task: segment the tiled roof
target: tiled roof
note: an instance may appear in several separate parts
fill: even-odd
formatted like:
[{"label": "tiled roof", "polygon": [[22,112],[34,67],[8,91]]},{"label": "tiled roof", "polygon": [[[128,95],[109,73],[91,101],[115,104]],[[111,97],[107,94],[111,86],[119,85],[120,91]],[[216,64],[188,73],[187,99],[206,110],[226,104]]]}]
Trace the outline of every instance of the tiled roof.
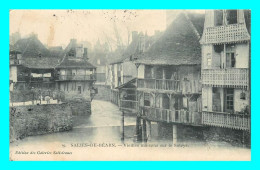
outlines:
[{"label": "tiled roof", "polygon": [[83,68],[92,69],[97,68],[94,66],[90,63],[84,58],[83,59],[69,58],[68,53],[69,53],[74,50],[77,46],[76,40],[72,40],[65,49],[63,55],[64,55],[62,61],[61,59],[61,63],[56,66],[55,68]]},{"label": "tiled roof", "polygon": [[136,39],[133,39],[129,46],[125,49],[122,55],[118,58],[110,62],[110,64],[122,63],[126,58],[130,57],[130,56],[135,54],[138,53],[138,44],[139,38],[134,38]]},{"label": "tiled roof", "polygon": [[22,53],[23,58],[32,57],[38,57],[40,53],[41,55],[41,57],[51,57],[51,54],[49,50],[38,40],[36,36],[31,36],[31,37],[18,40],[15,44],[14,47],[20,50]]},{"label": "tiled roof", "polygon": [[123,62],[127,60],[130,60],[131,56],[133,59],[134,57],[139,55],[143,53],[141,51],[140,53],[139,44],[139,38],[142,36],[144,36],[145,42],[145,49],[148,49],[152,43],[153,43],[158,39],[158,35],[151,36],[143,35],[143,33],[139,33],[135,39],[133,39],[129,46],[125,49],[122,55],[116,59],[111,61],[110,64],[122,63]]},{"label": "tiled roof", "polygon": [[49,51],[37,38],[36,36],[31,36],[31,37],[18,40],[12,48],[10,46],[10,52],[13,48],[19,50],[22,54],[23,62],[23,66],[30,68],[41,69],[52,69],[61,61],[62,57],[62,50]]},{"label": "tiled roof", "polygon": [[204,19],[204,15],[200,14],[188,14],[180,13],[172,23],[166,30],[164,33],[145,53],[138,57],[136,63],[156,65],[192,65],[201,63],[201,47],[199,41],[199,36],[203,33]]},{"label": "tiled roof", "polygon": [[54,69],[54,67],[58,64],[60,59],[59,58],[45,57],[40,57],[42,58],[36,57],[38,58],[34,57],[26,57],[28,58],[24,58],[24,60],[22,61],[24,61],[23,65],[26,67],[33,69]]},{"label": "tiled roof", "polygon": [[82,68],[93,69],[97,67],[94,66],[86,60],[84,59],[79,60],[75,59],[68,59],[67,55],[64,60],[58,65],[57,64],[56,68]]}]

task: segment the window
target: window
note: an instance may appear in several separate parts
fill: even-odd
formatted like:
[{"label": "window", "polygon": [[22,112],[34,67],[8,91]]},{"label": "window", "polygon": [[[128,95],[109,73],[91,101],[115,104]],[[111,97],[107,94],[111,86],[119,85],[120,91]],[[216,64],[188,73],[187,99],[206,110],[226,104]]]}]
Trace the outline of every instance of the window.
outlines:
[{"label": "window", "polygon": [[220,52],[224,51],[224,45],[222,44],[220,45],[214,45],[214,51],[217,53],[222,53]]},{"label": "window", "polygon": [[235,60],[235,46],[234,44],[230,44],[226,46],[226,67],[229,68],[234,68],[235,66],[236,61]]},{"label": "window", "polygon": [[215,10],[215,14],[214,12],[215,18],[215,26],[219,26],[223,25],[223,10]]},{"label": "window", "polygon": [[152,78],[152,66],[146,65],[145,68],[145,78]]},{"label": "window", "polygon": [[236,24],[237,22],[237,10],[226,10],[226,16],[227,24]]},{"label": "window", "polygon": [[76,52],[74,51],[76,50],[71,49],[68,53],[69,58],[70,57],[74,57]]},{"label": "window", "polygon": [[231,113],[234,109],[234,89],[226,89],[226,99],[225,97],[226,101],[226,111],[231,111]]},{"label": "window", "polygon": [[148,93],[144,93],[144,106],[150,106],[150,94]]},{"label": "window", "polygon": [[118,85],[119,87],[122,83],[121,82],[121,77],[118,77]]}]

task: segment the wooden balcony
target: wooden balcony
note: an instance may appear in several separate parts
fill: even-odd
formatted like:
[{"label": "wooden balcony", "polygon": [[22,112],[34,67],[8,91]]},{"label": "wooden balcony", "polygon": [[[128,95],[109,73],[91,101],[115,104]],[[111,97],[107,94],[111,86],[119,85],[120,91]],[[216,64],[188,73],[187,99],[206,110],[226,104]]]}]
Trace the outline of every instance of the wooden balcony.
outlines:
[{"label": "wooden balcony", "polygon": [[246,88],[248,87],[249,79],[249,70],[244,68],[238,69],[240,68],[233,68],[231,69],[210,69],[202,70],[202,83],[203,85],[207,85],[215,87],[229,87]]},{"label": "wooden balcony", "polygon": [[124,111],[133,112],[133,113],[137,112],[137,109],[138,101],[128,100],[120,100],[120,110]]},{"label": "wooden balcony", "polygon": [[28,76],[18,75],[17,77],[17,81],[20,82],[29,82],[30,81],[30,77]]},{"label": "wooden balcony", "polygon": [[194,125],[199,126],[197,125],[201,125],[201,113],[197,112],[190,112],[186,110],[172,110],[159,108],[155,108],[147,106],[140,106],[139,108],[139,112],[140,116],[146,119],[153,121],[159,122],[178,123]]},{"label": "wooden balcony", "polygon": [[92,81],[96,80],[96,76],[93,74],[89,75],[59,75],[57,79],[57,81],[81,81],[94,80]]},{"label": "wooden balcony", "polygon": [[244,23],[240,23],[238,24],[234,24],[221,26],[209,27],[204,29],[204,33],[201,42],[203,44],[207,44],[211,43],[215,44],[220,43],[237,42],[246,41],[250,40],[250,36]]},{"label": "wooden balcony", "polygon": [[234,114],[219,112],[207,112],[203,111],[202,114],[202,124],[205,125],[214,126],[219,127],[236,129],[243,130],[250,130],[250,115]]},{"label": "wooden balcony", "polygon": [[186,80],[181,81],[177,80],[161,79],[137,79],[137,88],[140,89],[150,89],[162,91],[172,91],[176,93],[181,93],[185,94],[194,93],[200,93],[201,91],[201,84],[199,80]]}]

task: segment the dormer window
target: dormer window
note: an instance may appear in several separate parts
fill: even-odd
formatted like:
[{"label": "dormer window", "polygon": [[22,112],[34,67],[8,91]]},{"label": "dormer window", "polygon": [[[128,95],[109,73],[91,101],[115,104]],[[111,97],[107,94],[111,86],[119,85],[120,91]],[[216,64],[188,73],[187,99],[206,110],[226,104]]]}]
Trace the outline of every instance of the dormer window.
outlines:
[{"label": "dormer window", "polygon": [[216,10],[214,11],[215,19],[215,26],[219,26],[223,25],[223,10]]},{"label": "dormer window", "polygon": [[75,55],[75,50],[70,50],[68,54],[69,57],[74,57]]},{"label": "dormer window", "polygon": [[230,24],[237,24],[238,12],[237,10],[216,10],[214,11],[215,21],[215,26],[221,26],[225,24],[229,25]]},{"label": "dormer window", "polygon": [[226,18],[227,24],[237,24],[237,10],[226,10]]},{"label": "dormer window", "polygon": [[39,58],[43,57],[42,56],[41,53],[38,54]]}]

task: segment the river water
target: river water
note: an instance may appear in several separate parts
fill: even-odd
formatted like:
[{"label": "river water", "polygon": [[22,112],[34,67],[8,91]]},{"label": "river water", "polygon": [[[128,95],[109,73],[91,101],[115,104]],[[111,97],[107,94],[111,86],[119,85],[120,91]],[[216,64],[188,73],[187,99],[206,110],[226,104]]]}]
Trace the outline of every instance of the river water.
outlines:
[{"label": "river water", "polygon": [[[10,159],[13,160],[92,160],[145,160],[159,160],[164,157],[164,160],[186,160],[187,154],[185,155],[186,152],[191,156],[189,160],[196,160],[198,152],[206,151],[204,157],[197,160],[206,160],[204,159],[218,160],[215,152],[220,151],[219,158],[221,161],[226,156],[226,160],[250,160],[250,149],[239,146],[233,145],[229,143],[221,141],[206,141],[199,136],[193,135],[182,136],[178,141],[173,154],[169,153],[169,147],[172,148],[172,136],[161,136],[159,131],[152,135],[152,139],[147,143],[151,146],[145,146],[145,143],[135,143],[135,131],[136,117],[125,115],[125,139],[123,143],[121,140],[121,113],[116,105],[105,101],[94,100],[92,103],[92,114],[89,116],[81,116],[73,117],[73,128],[71,131],[58,133],[48,134],[37,136],[31,136],[10,144]],[[66,155],[53,156],[53,154],[37,154],[37,152],[51,152],[56,149],[64,151],[64,150],[73,152],[73,157]],[[124,152],[139,152],[142,150],[143,157],[138,156],[133,158]],[[36,152],[36,155],[18,154],[17,151],[23,152],[28,151]],[[164,155],[155,155],[151,157],[151,150],[157,153],[156,150]],[[243,157],[237,158],[233,156],[237,153],[244,153]],[[95,153],[99,153],[99,155],[94,154],[82,156],[82,152]],[[152,124],[152,133],[157,130],[156,124]],[[115,157],[109,155],[114,152],[115,150],[119,154]],[[101,154],[99,149],[103,149]],[[193,156],[189,154],[195,152]],[[153,143],[155,145],[156,149],[154,149]],[[157,143],[160,147],[156,146]]]}]

